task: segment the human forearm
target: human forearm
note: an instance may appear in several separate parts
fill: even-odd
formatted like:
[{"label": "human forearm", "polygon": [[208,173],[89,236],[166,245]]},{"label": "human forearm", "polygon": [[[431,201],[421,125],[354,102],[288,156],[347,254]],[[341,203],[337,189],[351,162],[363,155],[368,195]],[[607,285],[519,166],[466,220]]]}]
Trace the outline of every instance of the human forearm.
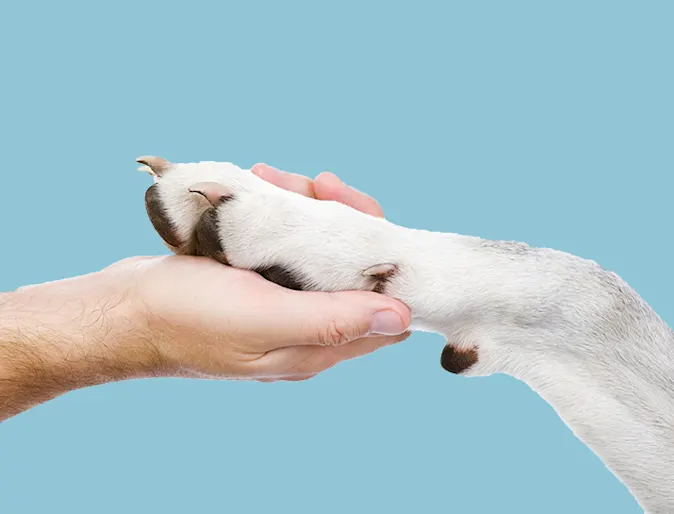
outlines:
[{"label": "human forearm", "polygon": [[58,354],[62,352],[57,349],[58,345],[53,343],[62,337],[53,330],[46,327],[44,322],[39,320],[37,314],[25,303],[21,293],[4,293],[0,299],[0,420],[6,419],[33,406],[53,398],[68,390],[71,379],[63,364],[59,364]]},{"label": "human forearm", "polygon": [[141,346],[137,328],[133,330],[120,298],[112,293],[96,296],[88,292],[99,288],[105,292],[106,282],[95,275],[35,286],[0,295],[0,421],[74,389],[151,373],[148,345]]}]

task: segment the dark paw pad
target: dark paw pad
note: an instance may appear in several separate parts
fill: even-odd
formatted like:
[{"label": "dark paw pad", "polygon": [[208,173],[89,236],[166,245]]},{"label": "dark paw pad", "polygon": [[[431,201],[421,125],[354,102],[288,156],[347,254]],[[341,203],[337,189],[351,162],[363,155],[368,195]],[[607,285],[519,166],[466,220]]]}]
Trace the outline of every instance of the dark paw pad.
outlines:
[{"label": "dark paw pad", "polygon": [[145,198],[146,211],[151,222],[155,230],[166,243],[172,247],[178,248],[182,245],[182,241],[178,238],[176,228],[170,219],[159,195],[158,184],[154,184],[146,191]]},{"label": "dark paw pad", "polygon": [[300,291],[304,289],[301,279],[294,273],[280,266],[275,265],[253,270],[269,281],[286,288]]},{"label": "dark paw pad", "polygon": [[208,257],[224,264],[228,264],[223,246],[219,237],[217,209],[212,206],[203,213],[196,227],[195,236],[194,255]]},{"label": "dark paw pad", "polygon": [[477,348],[473,348],[464,350],[459,350],[448,343],[443,350],[441,357],[441,366],[446,370],[454,374],[459,374],[464,372],[473,366],[478,360],[478,355]]}]

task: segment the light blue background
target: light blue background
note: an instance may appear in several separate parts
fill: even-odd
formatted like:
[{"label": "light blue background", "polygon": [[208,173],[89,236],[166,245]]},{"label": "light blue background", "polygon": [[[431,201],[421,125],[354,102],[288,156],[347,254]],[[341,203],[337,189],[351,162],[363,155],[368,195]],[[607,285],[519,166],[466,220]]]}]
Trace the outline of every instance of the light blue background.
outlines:
[{"label": "light blue background", "polygon": [[[493,2],[446,3],[294,2],[225,4],[109,2],[5,2],[0,9],[1,265],[0,290],[92,271],[129,255],[166,253],[144,214],[143,196],[150,178],[135,172],[135,157],[153,153],[174,160],[228,160],[247,167],[259,161],[311,176],[327,169],[380,199],[391,221],[414,227],[517,240],[579,254],[618,272],[670,323],[674,320],[672,256],[672,187],[674,3],[668,2]],[[503,376],[475,380],[450,376],[439,367],[440,337],[420,334],[400,345],[338,367],[304,384],[261,384],[172,380],[136,381],[76,391],[0,425],[0,513],[290,512],[639,513],[636,502],[596,457],[577,440],[544,402],[522,384]]]}]

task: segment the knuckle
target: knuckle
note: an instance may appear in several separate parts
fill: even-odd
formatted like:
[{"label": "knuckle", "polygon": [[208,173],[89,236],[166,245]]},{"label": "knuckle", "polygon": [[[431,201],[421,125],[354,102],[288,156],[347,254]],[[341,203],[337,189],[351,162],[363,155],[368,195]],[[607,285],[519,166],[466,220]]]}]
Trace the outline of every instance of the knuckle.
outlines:
[{"label": "knuckle", "polygon": [[342,344],[348,340],[347,333],[340,323],[335,320],[330,320],[326,325],[319,333],[319,343],[324,346],[337,346]]}]

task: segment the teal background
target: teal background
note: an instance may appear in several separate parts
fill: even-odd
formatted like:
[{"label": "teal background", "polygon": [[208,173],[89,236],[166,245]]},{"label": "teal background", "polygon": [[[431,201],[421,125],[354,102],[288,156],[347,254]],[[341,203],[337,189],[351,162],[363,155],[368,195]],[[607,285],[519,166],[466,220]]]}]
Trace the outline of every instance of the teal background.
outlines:
[{"label": "teal background", "polygon": [[[312,176],[327,169],[380,200],[390,220],[408,226],[522,241],[590,257],[623,276],[670,324],[674,319],[672,257],[672,187],[674,4],[666,1],[473,2],[440,3],[310,2],[185,3],[5,2],[0,8],[0,132],[2,153],[0,290],[93,271],[129,255],[166,253],[144,213],[143,196],[150,177],[135,172],[137,155],[157,154],[175,161],[228,160],[247,167],[259,161]],[[308,382],[271,384],[157,380],[114,384],[74,392],[0,424],[0,513],[362,512],[553,513],[640,513],[636,502],[600,461],[569,432],[550,407],[522,384],[503,375],[478,380],[451,376],[438,365],[443,341],[436,335],[418,334],[402,344],[339,366]]]}]

